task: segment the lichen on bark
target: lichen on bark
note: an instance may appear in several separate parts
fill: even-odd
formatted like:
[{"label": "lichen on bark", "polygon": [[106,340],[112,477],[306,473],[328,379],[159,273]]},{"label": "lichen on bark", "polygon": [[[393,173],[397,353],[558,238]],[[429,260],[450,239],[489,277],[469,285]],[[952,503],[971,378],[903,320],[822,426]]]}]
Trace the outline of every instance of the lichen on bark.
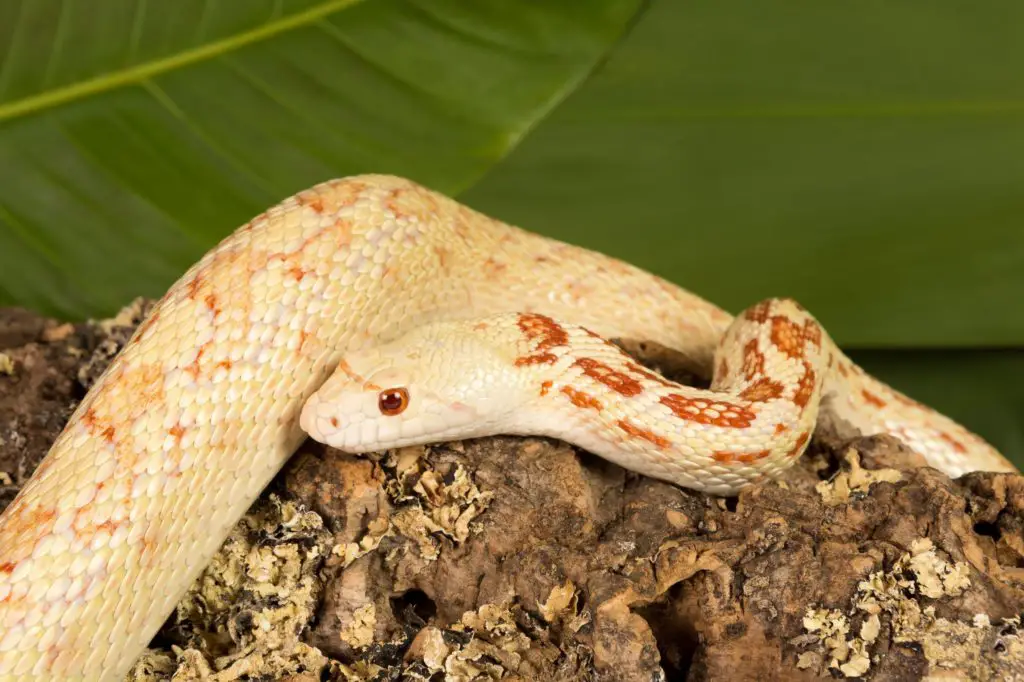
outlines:
[{"label": "lichen on bark", "polygon": [[[131,673],[134,680],[250,679],[331,680],[663,680],[868,678],[877,680],[952,679],[998,680],[1024,677],[1019,619],[1024,599],[1024,478],[1005,474],[971,474],[953,482],[889,436],[865,436],[823,419],[807,454],[780,480],[753,486],[730,500],[707,496],[636,475],[553,439],[498,437],[352,457],[307,441],[243,520]],[[131,333],[146,308],[141,303],[105,324],[64,325],[17,310],[0,310],[0,506],[5,506],[28,477],[84,393]],[[629,347],[658,368],[686,370],[688,365],[640,343]]]}]

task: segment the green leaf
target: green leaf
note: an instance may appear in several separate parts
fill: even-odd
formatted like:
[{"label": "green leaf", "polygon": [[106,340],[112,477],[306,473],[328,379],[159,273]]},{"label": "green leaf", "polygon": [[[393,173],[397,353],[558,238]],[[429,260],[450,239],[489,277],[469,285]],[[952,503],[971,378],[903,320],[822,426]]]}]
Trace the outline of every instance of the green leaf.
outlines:
[{"label": "green leaf", "polygon": [[766,296],[793,295],[815,313],[839,342],[852,347],[1024,346],[1024,315],[1019,312],[1024,279],[1024,44],[1024,3],[968,3],[961,0],[861,0],[857,2],[694,0],[654,3],[609,60],[498,167],[463,197],[469,204],[524,226],[603,250],[649,268],[736,312]]},{"label": "green leaf", "polygon": [[467,187],[496,162],[591,70],[636,13],[640,0],[555,1],[353,0],[174,0],[23,0],[0,3],[0,300],[67,317],[108,314],[136,295],[158,295],[219,238],[268,206],[302,188],[333,177],[371,171],[403,174],[451,194]]}]

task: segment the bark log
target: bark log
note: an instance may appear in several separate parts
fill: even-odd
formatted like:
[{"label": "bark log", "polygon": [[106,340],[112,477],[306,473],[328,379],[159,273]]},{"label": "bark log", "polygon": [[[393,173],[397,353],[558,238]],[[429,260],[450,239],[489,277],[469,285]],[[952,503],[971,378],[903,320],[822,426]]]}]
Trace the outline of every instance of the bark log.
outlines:
[{"label": "bark log", "polygon": [[[730,499],[710,497],[639,476],[554,440],[502,436],[353,458],[307,441],[243,520],[132,671],[130,679],[451,680],[793,680],[852,677],[882,680],[1024,678],[1024,652],[1018,632],[1024,594],[1024,477],[977,473],[952,481],[888,435],[864,437],[843,424],[820,423],[808,453],[782,480],[755,486]],[[139,302],[110,322],[64,325],[15,309],[0,310],[0,508],[7,505],[47,450],[73,409],[140,320],[147,304]],[[640,342],[628,346],[651,365],[685,375],[686,362]]]}]

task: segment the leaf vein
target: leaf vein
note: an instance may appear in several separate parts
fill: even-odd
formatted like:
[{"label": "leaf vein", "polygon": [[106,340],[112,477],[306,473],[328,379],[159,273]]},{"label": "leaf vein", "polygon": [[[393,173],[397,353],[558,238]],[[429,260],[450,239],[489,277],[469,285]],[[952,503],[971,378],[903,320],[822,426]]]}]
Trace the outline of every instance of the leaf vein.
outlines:
[{"label": "leaf vein", "polygon": [[341,31],[331,23],[323,20],[316,21],[316,26],[333,39],[349,53],[378,73],[395,83],[417,94],[435,102],[442,101],[436,93],[413,82],[400,78],[397,74],[370,58],[365,54],[354,48]]},{"label": "leaf vein", "polygon": [[5,121],[83,98],[152,79],[164,73],[213,58],[287,31],[308,25],[327,15],[341,10],[361,0],[327,0],[303,11],[214,42],[97,77],[33,95],[0,105],[0,122]]},{"label": "leaf vein", "polygon": [[42,83],[44,88],[50,85],[52,81],[63,52],[64,44],[66,40],[68,5],[71,0],[60,0],[56,25],[53,48],[49,53],[44,71],[43,79]]},{"label": "leaf vein", "polygon": [[269,197],[274,197],[278,194],[272,186],[265,184],[259,173],[249,167],[244,161],[229,150],[218,144],[176,104],[169,94],[155,83],[147,80],[141,84],[156,101],[161,106],[210,149],[251,180],[258,187],[267,193]]},{"label": "leaf vein", "polygon": [[141,39],[146,12],[147,0],[138,0],[132,22],[129,40],[129,48],[127,58],[128,63],[134,62],[138,55],[138,50]]},{"label": "leaf vein", "polygon": [[20,41],[24,15],[27,13],[26,4],[29,0],[21,0],[18,4],[18,9],[7,50],[2,60],[0,60],[0,97],[2,97],[4,91],[11,71],[10,67],[14,60],[15,50]]}]

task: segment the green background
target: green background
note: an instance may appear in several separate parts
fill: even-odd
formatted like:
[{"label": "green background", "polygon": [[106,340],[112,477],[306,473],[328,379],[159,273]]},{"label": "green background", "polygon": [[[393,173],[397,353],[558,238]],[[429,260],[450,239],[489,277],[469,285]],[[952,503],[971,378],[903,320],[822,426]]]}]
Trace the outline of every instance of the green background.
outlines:
[{"label": "green background", "polygon": [[0,0],[0,304],[17,304],[70,319],[109,314],[138,294],[157,296],[204,251],[236,226],[285,196],[327,178],[372,171],[407,175],[499,218],[633,261],[735,311],[767,296],[792,295],[809,307],[858,361],[893,384],[960,419],[1024,463],[1024,230],[1018,223],[1024,207],[1024,43],[1022,4],[861,0],[857,3],[639,0],[427,1],[197,0]]}]

